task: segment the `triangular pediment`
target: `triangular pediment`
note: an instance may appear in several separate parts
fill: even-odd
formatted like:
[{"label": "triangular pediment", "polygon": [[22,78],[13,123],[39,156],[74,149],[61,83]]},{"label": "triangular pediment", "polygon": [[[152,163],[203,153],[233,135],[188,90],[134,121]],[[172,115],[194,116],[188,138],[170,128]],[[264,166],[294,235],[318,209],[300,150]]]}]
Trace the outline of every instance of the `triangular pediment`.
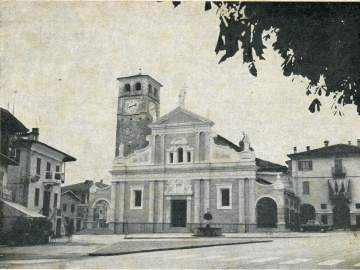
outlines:
[{"label": "triangular pediment", "polygon": [[178,107],[177,108],[171,111],[167,114],[158,119],[157,121],[152,124],[152,126],[163,125],[168,125],[187,124],[185,123],[194,124],[194,123],[201,124],[206,124],[211,125],[215,124],[212,121],[205,118],[194,113],[184,109],[185,108]]}]

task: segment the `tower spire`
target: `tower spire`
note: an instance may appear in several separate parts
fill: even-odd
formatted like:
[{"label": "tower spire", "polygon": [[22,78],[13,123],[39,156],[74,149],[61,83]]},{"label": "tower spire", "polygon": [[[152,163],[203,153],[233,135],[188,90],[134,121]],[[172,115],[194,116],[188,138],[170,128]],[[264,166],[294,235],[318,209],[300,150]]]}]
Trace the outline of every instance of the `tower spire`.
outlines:
[{"label": "tower spire", "polygon": [[179,98],[179,107],[184,108],[185,106],[185,100],[187,87],[185,83],[182,88],[181,87],[180,92],[178,96]]}]

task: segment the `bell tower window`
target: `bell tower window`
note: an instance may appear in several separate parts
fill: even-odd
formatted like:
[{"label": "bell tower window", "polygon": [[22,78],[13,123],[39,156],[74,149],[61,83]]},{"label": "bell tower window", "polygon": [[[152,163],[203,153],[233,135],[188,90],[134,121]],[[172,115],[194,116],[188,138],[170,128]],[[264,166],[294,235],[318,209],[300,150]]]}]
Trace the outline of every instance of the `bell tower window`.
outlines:
[{"label": "bell tower window", "polygon": [[177,152],[178,156],[178,163],[182,163],[183,161],[183,148],[179,147],[181,148],[178,148]]},{"label": "bell tower window", "polygon": [[125,84],[124,92],[125,91],[127,93],[129,93],[131,89],[130,84]]},{"label": "bell tower window", "polygon": [[139,82],[135,84],[135,88],[137,91],[141,90],[141,83]]}]

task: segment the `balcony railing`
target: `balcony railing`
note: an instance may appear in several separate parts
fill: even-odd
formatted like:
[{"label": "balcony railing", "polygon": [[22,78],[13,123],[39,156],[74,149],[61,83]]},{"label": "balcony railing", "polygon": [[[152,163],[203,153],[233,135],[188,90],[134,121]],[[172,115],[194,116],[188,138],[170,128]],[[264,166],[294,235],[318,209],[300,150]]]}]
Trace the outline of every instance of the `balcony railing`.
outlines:
[{"label": "balcony railing", "polygon": [[346,172],[345,167],[341,166],[342,167],[332,167],[332,174],[333,178],[345,178],[346,174]]},{"label": "balcony railing", "polygon": [[51,171],[47,171],[45,174],[45,178],[48,179],[52,179],[53,176]]}]

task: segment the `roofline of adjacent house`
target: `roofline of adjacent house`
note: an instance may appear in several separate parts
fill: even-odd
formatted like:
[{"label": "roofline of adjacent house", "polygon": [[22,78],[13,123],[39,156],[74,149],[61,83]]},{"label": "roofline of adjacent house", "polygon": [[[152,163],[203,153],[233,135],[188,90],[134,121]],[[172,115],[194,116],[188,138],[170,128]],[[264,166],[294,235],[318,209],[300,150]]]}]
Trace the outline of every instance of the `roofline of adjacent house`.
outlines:
[{"label": "roofline of adjacent house", "polygon": [[334,148],[335,146],[339,146],[354,147],[354,149],[358,148],[359,150],[359,152],[353,152],[350,154],[355,154],[360,155],[360,149],[358,146],[346,144],[333,144],[335,145],[321,147],[313,149],[306,151],[299,152],[286,155],[291,159],[312,156],[316,157],[327,156],[330,154],[324,153],[319,153],[321,154],[314,152],[321,149],[330,148]]},{"label": "roofline of adjacent house", "polygon": [[65,156],[63,159],[63,162],[67,162],[76,161],[76,158],[72,157],[71,155],[67,154],[66,153],[59,150],[49,145],[37,140],[21,139],[21,141],[25,142],[29,142],[31,144],[39,144],[48,148],[61,154]]},{"label": "roofline of adjacent house", "polygon": [[16,161],[12,159],[8,156],[0,152],[0,159],[1,163],[5,162],[8,165],[18,165],[18,163]]},{"label": "roofline of adjacent house", "polygon": [[80,201],[82,200],[70,189],[66,190],[60,193],[63,195],[69,192]]},{"label": "roofline of adjacent house", "polygon": [[14,122],[14,125],[11,126],[16,126],[19,132],[27,132],[28,130],[23,123],[19,120],[12,114],[7,110],[1,107],[0,108],[0,119],[2,114],[4,113],[10,120]]}]

